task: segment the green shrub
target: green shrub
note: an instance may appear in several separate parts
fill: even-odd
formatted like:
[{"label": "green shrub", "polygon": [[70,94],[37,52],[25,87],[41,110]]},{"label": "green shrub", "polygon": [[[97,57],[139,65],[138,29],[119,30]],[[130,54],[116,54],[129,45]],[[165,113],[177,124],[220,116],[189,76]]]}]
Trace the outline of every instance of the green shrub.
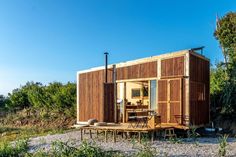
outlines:
[{"label": "green shrub", "polygon": [[52,149],[47,152],[41,151],[40,151],[30,154],[28,152],[27,156],[32,157],[44,157],[42,156],[57,157],[113,157],[124,156],[123,154],[117,151],[113,151],[111,150],[107,151],[102,149],[95,144],[96,143],[91,143],[84,141],[82,143],[78,148],[71,146],[68,142],[55,141],[52,145]]},{"label": "green shrub", "polygon": [[219,156],[226,156],[227,149],[226,148],[228,144],[227,142],[228,136],[229,135],[225,135],[223,136],[221,135],[218,140],[219,140],[219,148],[218,152]]},{"label": "green shrub", "polygon": [[197,133],[196,130],[197,128],[191,125],[190,124],[190,128],[187,133],[188,134],[188,138],[192,138],[196,143],[197,138],[201,135]]},{"label": "green shrub", "polygon": [[0,157],[17,157],[24,156],[25,153],[27,153],[28,145],[28,140],[20,140],[16,141],[14,144],[7,142],[2,142],[0,145]]},{"label": "green shrub", "polygon": [[136,157],[153,157],[158,155],[158,153],[156,149],[157,148],[152,147],[150,142],[148,141],[148,137],[146,136],[145,135],[143,139],[142,137],[141,145],[138,149],[137,147],[138,150],[136,154],[133,155]]},{"label": "green shrub", "polygon": [[181,144],[182,142],[183,141],[179,138],[175,137],[170,137],[169,140],[171,143],[176,144]]}]

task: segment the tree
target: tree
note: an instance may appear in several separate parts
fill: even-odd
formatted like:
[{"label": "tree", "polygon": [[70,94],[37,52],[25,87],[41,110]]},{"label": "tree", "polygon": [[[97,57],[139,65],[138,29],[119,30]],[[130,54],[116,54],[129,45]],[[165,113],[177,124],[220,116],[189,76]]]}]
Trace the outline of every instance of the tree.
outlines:
[{"label": "tree", "polygon": [[[230,12],[218,20],[216,29],[214,33],[215,38],[219,41],[220,47],[222,48],[222,52],[224,56],[224,62],[221,62],[217,67],[216,71],[212,71],[211,80],[211,94],[218,94],[220,95],[220,99],[219,101],[222,105],[222,112],[228,114],[235,113],[236,111],[236,99],[235,101],[236,93],[236,13]],[[222,72],[225,72],[225,75],[222,74]],[[219,73],[222,77],[219,77]]]},{"label": "tree", "polygon": [[23,88],[16,88],[18,89],[14,89],[12,92],[12,94],[9,94],[9,101],[10,102],[6,103],[6,107],[11,110],[22,109],[30,106],[30,101],[29,103],[27,92],[23,90],[21,89]]},{"label": "tree", "polygon": [[220,19],[218,19],[216,29],[214,33],[215,38],[218,40],[224,56],[225,60],[224,62],[225,62],[227,70],[232,70],[232,67],[235,66],[236,60],[236,13],[230,12]]},{"label": "tree", "polygon": [[5,106],[5,101],[6,99],[4,95],[0,95],[0,108],[4,108]]}]

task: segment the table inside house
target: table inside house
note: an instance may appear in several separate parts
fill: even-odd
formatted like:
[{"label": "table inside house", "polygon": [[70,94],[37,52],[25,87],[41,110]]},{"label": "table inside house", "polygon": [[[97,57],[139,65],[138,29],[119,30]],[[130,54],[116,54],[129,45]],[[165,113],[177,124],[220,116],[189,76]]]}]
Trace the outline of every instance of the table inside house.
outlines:
[{"label": "table inside house", "polygon": [[[155,119],[156,119],[155,117],[157,116],[154,110],[141,110],[143,111],[137,110],[139,111],[134,110],[132,111],[128,111],[127,114],[129,125],[128,127],[136,128],[140,127],[143,128],[148,127],[149,120]],[[150,123],[150,125],[151,127],[155,127],[155,120],[154,121]],[[131,113],[134,115],[130,116],[129,117],[129,112],[131,115]],[[154,124],[152,124],[153,122]]]},{"label": "table inside house", "polygon": [[146,116],[150,115],[148,114],[155,111],[151,110],[147,110],[149,109],[142,110],[138,109],[132,110],[134,109],[127,109],[126,112],[126,122],[129,122],[131,116],[132,121],[134,117],[139,117]]}]

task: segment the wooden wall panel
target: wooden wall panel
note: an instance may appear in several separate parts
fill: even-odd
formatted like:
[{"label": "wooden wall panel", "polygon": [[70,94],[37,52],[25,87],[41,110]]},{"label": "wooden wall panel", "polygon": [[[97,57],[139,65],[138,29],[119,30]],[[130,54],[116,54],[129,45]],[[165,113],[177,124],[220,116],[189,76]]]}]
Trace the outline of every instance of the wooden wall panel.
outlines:
[{"label": "wooden wall panel", "polygon": [[[104,84],[105,76],[104,78],[105,73],[104,70],[100,70],[96,71],[79,74],[79,116],[79,121],[86,121],[89,119],[94,118],[100,121],[104,121],[106,116],[109,112],[104,113]],[[108,82],[112,82],[112,71],[110,68],[108,71]]]},{"label": "wooden wall panel", "polygon": [[163,123],[167,123],[167,103],[159,102],[158,105],[158,113],[161,117],[161,122]]},{"label": "wooden wall panel", "polygon": [[185,77],[182,82],[182,91],[183,89],[182,94],[182,113],[183,117],[182,115],[183,119],[183,123],[186,124],[189,118],[189,111],[187,109],[189,108],[185,105],[189,105],[189,103],[186,103],[186,99],[187,95],[186,90],[187,80]]},{"label": "wooden wall panel", "polygon": [[182,100],[182,91],[183,93],[182,84],[182,79],[180,78],[175,78],[173,79],[168,79],[158,80],[158,112],[161,116],[162,122],[165,123],[177,123],[182,124]]},{"label": "wooden wall panel", "polygon": [[158,113],[161,117],[161,121],[162,123],[166,123],[168,122],[167,113],[167,108],[168,100],[167,96],[168,92],[167,93],[168,88],[167,90],[168,86],[168,80],[158,80]]},{"label": "wooden wall panel", "polygon": [[167,80],[158,80],[158,101],[167,101]]},{"label": "wooden wall panel", "polygon": [[161,77],[166,77],[183,76],[184,74],[184,56],[180,56],[182,57],[178,57],[166,59],[161,60]]},{"label": "wooden wall panel", "polygon": [[177,123],[181,124],[182,122],[182,104],[182,89],[181,84],[182,86],[182,80],[180,79],[170,79],[169,81],[170,97],[169,95],[170,111],[170,123]]},{"label": "wooden wall panel", "polygon": [[117,68],[117,80],[124,80],[131,79],[148,78],[157,77],[157,63],[155,60],[154,62],[150,62],[139,64],[129,66],[125,67]]},{"label": "wooden wall panel", "polygon": [[190,79],[191,81],[202,82],[209,82],[209,74],[210,72],[209,67],[210,69],[209,61],[205,60],[191,54],[190,57],[190,68],[189,66],[190,72]]},{"label": "wooden wall panel", "polygon": [[104,85],[104,114],[105,112],[104,117],[104,121],[107,122],[114,122],[114,83],[107,83],[105,84]]},{"label": "wooden wall panel", "polygon": [[190,81],[190,122],[193,124],[198,125],[205,124],[209,122],[209,98],[209,90],[210,68],[209,61],[200,58],[192,54],[190,54]]},{"label": "wooden wall panel", "polygon": [[181,88],[180,85],[180,80],[179,79],[177,80],[170,80],[170,90],[171,88],[170,93],[170,100],[173,101],[180,101],[181,97],[180,98],[181,95],[180,90],[183,91],[179,88]]},{"label": "wooden wall panel", "polygon": [[170,123],[177,123],[181,124],[182,122],[182,117],[181,113],[180,102],[173,102],[171,103],[170,104]]}]

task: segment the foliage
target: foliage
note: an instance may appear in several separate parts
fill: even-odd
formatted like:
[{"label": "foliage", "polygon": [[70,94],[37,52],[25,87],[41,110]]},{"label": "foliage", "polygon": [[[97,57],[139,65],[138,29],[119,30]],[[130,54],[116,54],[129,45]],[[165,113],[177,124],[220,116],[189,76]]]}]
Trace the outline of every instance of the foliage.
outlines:
[{"label": "foliage", "polygon": [[236,59],[235,53],[236,49],[236,13],[234,12],[230,12],[227,14],[219,20],[217,24],[217,28],[214,33],[214,34],[216,38],[219,42],[221,46],[223,51],[223,55],[225,56],[225,60],[226,64],[228,63],[232,64]]},{"label": "foliage", "polygon": [[7,108],[11,111],[15,111],[17,109],[22,109],[26,107],[29,107],[30,105],[28,98],[28,96],[25,90],[18,88],[16,90],[15,88],[12,92],[12,94],[9,94],[9,101],[10,102],[6,103],[6,108]]},{"label": "foliage", "polygon": [[210,86],[210,94],[212,95],[216,95],[222,92],[224,85],[225,87],[225,81],[223,80],[226,80],[226,76],[227,77],[224,71],[224,70],[220,64],[216,64],[216,68],[211,68],[210,79],[211,77]]},{"label": "foliage", "polygon": [[176,144],[182,144],[183,143],[182,139],[175,137],[170,137],[169,140],[171,143]]},{"label": "foliage", "polygon": [[0,97],[0,105],[5,106],[10,112],[15,111],[13,112],[27,108],[31,108],[36,111],[41,115],[44,117],[48,115],[49,112],[57,112],[65,114],[69,116],[70,117],[75,117],[76,109],[76,85],[77,84],[68,82],[67,84],[63,85],[62,83],[56,82],[50,83],[46,86],[38,82],[28,82],[23,86],[21,86],[21,87],[14,90],[13,91],[6,100],[8,101],[1,101],[3,98]]},{"label": "foliage", "polygon": [[4,108],[5,106],[4,107],[6,99],[3,95],[0,95],[0,108]]},{"label": "foliage", "polygon": [[216,68],[211,70],[211,97],[212,103],[215,108],[218,106],[222,106],[221,111],[222,114],[227,114],[229,115],[233,113],[236,113],[236,100],[234,99],[236,95],[236,13],[231,12],[220,18],[217,23],[217,27],[214,33],[215,38],[219,41],[220,47],[222,48],[222,52],[224,56],[224,62],[221,62],[217,64]]},{"label": "foliage", "polygon": [[188,138],[192,138],[194,141],[195,143],[197,139],[200,135],[200,134],[196,132],[196,130],[197,128],[191,125],[190,126],[190,127],[187,133],[188,134]]},{"label": "foliage", "polygon": [[0,130],[0,145],[6,142],[9,142],[17,140],[29,138],[39,136],[46,135],[50,134],[63,133],[67,131],[67,129],[59,128],[51,128],[47,127],[47,128],[31,126],[32,127],[2,127],[1,125]]},{"label": "foliage", "polygon": [[226,156],[226,152],[227,152],[226,148],[228,144],[227,142],[228,136],[229,135],[224,135],[223,137],[222,134],[219,138],[219,148],[218,152],[219,156]]},{"label": "foliage", "polygon": [[138,152],[134,155],[137,157],[152,157],[157,156],[158,153],[156,149],[152,147],[150,143],[146,141],[147,142],[142,142],[142,145],[139,149],[138,147]]},{"label": "foliage", "polygon": [[40,151],[32,154],[28,154],[28,156],[36,157],[47,156],[68,157],[106,157],[125,156],[121,153],[116,151],[108,150],[109,151],[104,150],[99,147],[94,143],[88,143],[87,141],[83,141],[81,145],[77,148],[66,142],[57,141],[52,144],[52,149],[48,152],[44,152]]},{"label": "foliage", "polygon": [[28,145],[28,140],[19,140],[14,143],[16,144],[8,143],[10,142],[5,142],[0,144],[0,157],[19,157],[25,155],[27,153]]},{"label": "foliage", "polygon": [[153,157],[158,155],[158,153],[156,149],[157,148],[152,147],[150,141],[149,143],[148,135],[144,135],[141,140],[141,145],[137,145],[137,144],[134,139],[134,137],[132,141],[131,140],[132,144],[132,148],[134,149],[137,149],[137,151],[134,155],[133,153],[133,156],[138,157]]}]

